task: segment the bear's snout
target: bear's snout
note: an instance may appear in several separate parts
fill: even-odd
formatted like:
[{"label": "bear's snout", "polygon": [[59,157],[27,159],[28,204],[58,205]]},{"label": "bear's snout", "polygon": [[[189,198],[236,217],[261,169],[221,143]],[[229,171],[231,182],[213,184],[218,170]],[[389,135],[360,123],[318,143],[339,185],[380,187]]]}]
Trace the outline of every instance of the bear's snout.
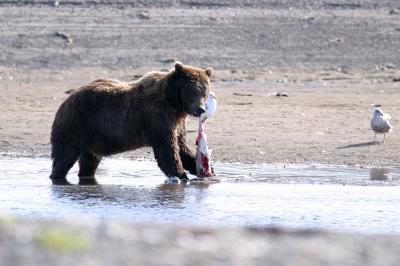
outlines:
[{"label": "bear's snout", "polygon": [[205,113],[205,108],[203,107],[198,107],[195,112],[194,115],[195,117],[199,117],[201,114]]}]

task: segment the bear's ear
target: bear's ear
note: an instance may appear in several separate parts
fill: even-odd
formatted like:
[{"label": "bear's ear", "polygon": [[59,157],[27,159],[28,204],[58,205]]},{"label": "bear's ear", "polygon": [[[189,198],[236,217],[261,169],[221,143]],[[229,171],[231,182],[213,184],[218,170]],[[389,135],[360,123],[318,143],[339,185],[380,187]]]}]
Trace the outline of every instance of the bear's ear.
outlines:
[{"label": "bear's ear", "polygon": [[178,75],[183,74],[185,73],[185,69],[182,63],[178,61],[176,62],[175,63],[175,70]]},{"label": "bear's ear", "polygon": [[205,69],[205,73],[206,73],[208,77],[212,77],[211,76],[213,72],[213,68],[211,67],[209,67]]}]

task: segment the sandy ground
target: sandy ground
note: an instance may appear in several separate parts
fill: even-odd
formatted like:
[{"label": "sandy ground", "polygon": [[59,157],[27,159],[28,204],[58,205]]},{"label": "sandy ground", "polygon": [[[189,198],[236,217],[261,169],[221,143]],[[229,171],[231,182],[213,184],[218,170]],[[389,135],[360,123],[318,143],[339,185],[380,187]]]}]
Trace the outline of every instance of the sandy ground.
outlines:
[{"label": "sandy ground", "polygon": [[[312,163],[380,166],[396,166],[399,160],[399,131],[395,129],[399,126],[400,83],[392,82],[392,78],[399,74],[395,71],[376,71],[372,73],[345,74],[329,71],[297,72],[279,72],[241,71],[217,71],[212,86],[219,97],[219,109],[215,116],[207,121],[206,129],[209,137],[209,144],[214,152],[214,159],[218,161],[280,163]],[[68,70],[36,70],[0,69],[1,80],[0,133],[0,147],[2,155],[49,156],[49,134],[54,114],[61,102],[68,96],[65,92],[98,77],[106,77],[128,80],[148,70],[110,70],[99,68],[83,68]],[[369,126],[374,104],[380,104],[384,110],[392,114],[393,133],[387,135],[386,143],[376,145],[372,143],[374,135]],[[124,154],[122,156],[154,158],[150,149],[144,149]],[[188,126],[189,142],[194,145],[196,123],[191,119]],[[289,97],[275,97],[276,92],[285,92]]]}]

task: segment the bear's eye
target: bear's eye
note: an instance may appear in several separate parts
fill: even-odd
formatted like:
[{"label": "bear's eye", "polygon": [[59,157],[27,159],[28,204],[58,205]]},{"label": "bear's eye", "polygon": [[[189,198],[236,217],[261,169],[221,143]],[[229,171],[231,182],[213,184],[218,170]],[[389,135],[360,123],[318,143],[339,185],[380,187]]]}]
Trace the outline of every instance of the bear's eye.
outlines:
[{"label": "bear's eye", "polygon": [[208,96],[206,94],[206,89],[204,85],[202,84],[198,84],[196,91],[196,94],[199,96],[204,97]]}]

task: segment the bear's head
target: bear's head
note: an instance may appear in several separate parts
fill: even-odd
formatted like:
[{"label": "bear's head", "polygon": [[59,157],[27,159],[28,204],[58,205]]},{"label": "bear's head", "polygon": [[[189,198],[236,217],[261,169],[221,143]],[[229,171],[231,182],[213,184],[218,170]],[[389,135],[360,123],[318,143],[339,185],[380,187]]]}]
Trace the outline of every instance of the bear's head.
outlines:
[{"label": "bear's head", "polygon": [[204,69],[200,69],[185,65],[176,61],[174,70],[175,74],[175,78],[174,89],[179,99],[182,110],[186,113],[193,116],[198,117],[205,112],[205,102],[209,92],[210,82],[210,78],[212,74],[213,70],[211,67]]}]

